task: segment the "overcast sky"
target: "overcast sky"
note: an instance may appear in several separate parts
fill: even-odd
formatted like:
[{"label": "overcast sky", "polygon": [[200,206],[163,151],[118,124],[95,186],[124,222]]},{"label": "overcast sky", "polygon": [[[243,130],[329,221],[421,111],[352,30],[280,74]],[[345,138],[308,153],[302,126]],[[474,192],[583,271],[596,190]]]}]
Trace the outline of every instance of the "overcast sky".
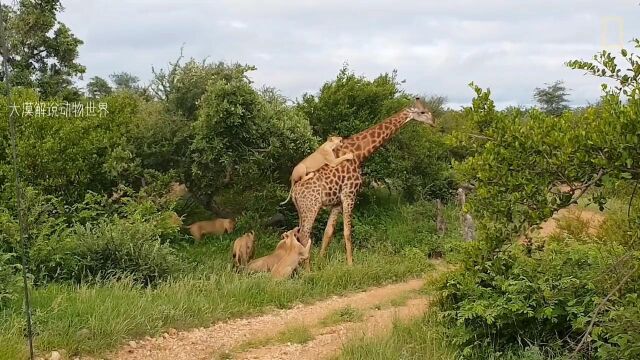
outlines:
[{"label": "overcast sky", "polygon": [[369,77],[396,69],[406,91],[414,93],[446,95],[453,107],[469,103],[473,95],[467,84],[472,81],[483,87],[490,87],[498,105],[531,104],[533,89],[556,80],[563,80],[570,89],[572,104],[579,105],[598,100],[601,82],[563,65],[566,60],[587,59],[601,49],[619,49],[621,42],[640,36],[640,0],[519,1],[513,0],[382,1],[290,0],[169,1],[165,0],[62,0],[66,9],[60,17],[85,44],[80,48],[80,62],[88,68],[84,80],[94,76],[106,77],[117,70],[131,72],[147,82],[151,76],[151,66],[162,67],[176,59],[183,42],[185,57],[251,64],[258,68],[250,75],[256,84],[276,87],[285,95],[294,99],[306,92],[315,93],[325,81],[333,79],[345,61],[355,73]]}]

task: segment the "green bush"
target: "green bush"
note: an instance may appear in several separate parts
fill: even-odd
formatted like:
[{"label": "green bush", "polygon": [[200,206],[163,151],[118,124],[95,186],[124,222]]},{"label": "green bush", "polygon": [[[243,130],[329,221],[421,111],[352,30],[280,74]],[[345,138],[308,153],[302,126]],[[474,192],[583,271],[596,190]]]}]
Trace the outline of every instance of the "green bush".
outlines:
[{"label": "green bush", "polygon": [[593,344],[598,359],[636,359],[640,358],[640,299],[635,291],[624,296],[614,310],[604,316],[602,321],[599,326],[595,327],[592,333],[594,339]]},{"label": "green bush", "polygon": [[[586,329],[600,298],[607,294],[617,283],[621,276],[609,274],[611,267],[625,251],[622,247],[615,245],[588,244],[578,243],[568,236],[561,242],[552,242],[542,251],[534,252],[529,258],[520,247],[511,248],[474,268],[468,267],[452,276],[446,283],[442,304],[446,318],[460,329],[457,339],[466,349],[468,355],[479,350],[505,352],[526,344],[534,344],[546,351],[558,351],[577,342]],[[608,310],[620,308],[620,300],[615,297],[610,300]],[[598,318],[599,323],[608,316],[600,314]],[[626,286],[627,291],[632,291],[634,286]]]},{"label": "green bush", "polygon": [[3,310],[6,305],[16,298],[17,294],[20,289],[21,282],[18,274],[19,266],[15,264],[14,256],[13,254],[5,253],[0,250],[0,310]]},{"label": "green bush", "polygon": [[34,244],[31,249],[32,271],[38,284],[56,281],[71,281],[75,283],[91,282],[127,278],[131,278],[134,282],[149,285],[166,278],[178,269],[179,265],[175,252],[168,243],[162,241],[161,230],[157,228],[155,223],[138,222],[118,219],[95,224],[79,225],[54,235],[46,242],[42,241]]},{"label": "green bush", "polygon": [[[312,134],[306,118],[299,112],[286,106],[284,99],[272,91],[266,90],[261,93],[252,88],[251,84],[243,75],[229,80],[220,80],[210,83],[199,104],[198,119],[194,124],[194,139],[190,148],[191,171],[188,175],[187,184],[190,190],[207,203],[215,196],[224,191],[233,191],[237,193],[248,191],[256,193],[254,189],[263,189],[270,184],[280,184],[283,190],[289,183],[287,178],[295,163],[303,158],[317,143]],[[287,196],[282,192],[282,200]]]},{"label": "green bush", "polygon": [[[151,198],[139,197],[134,198],[123,196],[116,205],[103,195],[88,193],[83,202],[72,206],[64,206],[59,199],[27,188],[25,200],[30,206],[26,216],[30,248],[30,270],[37,285],[55,281],[85,282],[128,277],[138,283],[149,285],[165,278],[178,269],[180,264],[170,243],[181,239],[178,227],[170,223],[169,212],[155,204]],[[17,221],[10,214],[10,209],[0,208],[0,229],[4,230],[0,236],[0,251],[21,254],[22,248],[18,235]]]}]

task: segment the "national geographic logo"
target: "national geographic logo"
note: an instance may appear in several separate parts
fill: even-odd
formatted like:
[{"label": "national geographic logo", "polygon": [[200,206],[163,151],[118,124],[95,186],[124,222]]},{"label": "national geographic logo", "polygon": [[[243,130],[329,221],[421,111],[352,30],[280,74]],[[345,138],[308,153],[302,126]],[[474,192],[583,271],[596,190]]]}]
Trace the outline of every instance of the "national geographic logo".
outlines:
[{"label": "national geographic logo", "polygon": [[624,21],[623,17],[619,16],[604,16],[601,20],[601,36],[600,40],[602,48],[607,49],[620,49],[624,47]]}]

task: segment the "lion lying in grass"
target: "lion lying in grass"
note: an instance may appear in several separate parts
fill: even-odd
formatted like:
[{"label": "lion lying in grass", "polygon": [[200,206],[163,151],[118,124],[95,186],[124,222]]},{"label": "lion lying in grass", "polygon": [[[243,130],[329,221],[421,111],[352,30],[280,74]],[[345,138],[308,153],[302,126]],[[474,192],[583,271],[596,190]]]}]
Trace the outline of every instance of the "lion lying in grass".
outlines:
[{"label": "lion lying in grass", "polygon": [[253,260],[248,264],[247,269],[252,272],[270,272],[275,265],[286,255],[286,242],[285,237],[286,233],[281,236],[282,240],[278,243],[273,253],[269,255],[261,257],[257,259]]},{"label": "lion lying in grass", "polygon": [[308,258],[310,249],[310,241],[305,248],[298,240],[299,236],[299,226],[282,234],[281,239],[273,253],[252,261],[248,265],[248,270],[255,272],[270,272],[273,278],[282,279],[290,277],[295,269],[299,266],[300,262]]},{"label": "lion lying in grass", "polygon": [[235,225],[234,219],[215,219],[213,220],[199,221],[188,226],[189,231],[196,241],[196,242],[201,240],[203,236],[208,234],[221,235],[225,233],[229,233],[233,232]]},{"label": "lion lying in grass", "polygon": [[301,262],[309,258],[309,254],[311,245],[311,241],[307,242],[307,246],[303,246],[299,241],[299,226],[294,229],[286,233],[285,246],[286,251],[284,255],[271,271],[272,278],[281,279],[285,279],[290,277],[297,268]]}]

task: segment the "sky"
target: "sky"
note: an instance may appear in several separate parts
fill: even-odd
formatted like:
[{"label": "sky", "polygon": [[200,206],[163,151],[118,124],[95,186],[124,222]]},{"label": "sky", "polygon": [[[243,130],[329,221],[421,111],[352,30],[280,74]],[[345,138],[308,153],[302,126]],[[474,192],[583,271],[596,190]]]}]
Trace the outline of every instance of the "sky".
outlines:
[{"label": "sky", "polygon": [[629,40],[640,35],[640,0],[511,1],[503,0],[453,0],[441,1],[409,0],[386,1],[378,0],[261,0],[172,1],[164,0],[61,0],[65,10],[59,17],[84,43],[80,49],[79,62],[87,67],[84,82],[93,76],[107,77],[114,72],[128,71],[148,83],[152,75],[150,67],[161,68],[176,60],[184,44],[184,57],[255,65],[258,69],[250,74],[257,87],[268,85],[276,88],[293,101],[304,93],[316,93],[325,81],[333,80],[345,62],[356,74],[371,78],[396,69],[404,90],[414,94],[446,96],[452,108],[471,103],[473,93],[467,85],[472,81],[484,88],[489,87],[498,106],[533,104],[533,89],[561,79],[570,90],[571,105],[583,105],[597,101],[602,81],[566,67],[564,62],[574,59],[588,59],[603,49],[618,51],[623,46],[630,48]]}]

